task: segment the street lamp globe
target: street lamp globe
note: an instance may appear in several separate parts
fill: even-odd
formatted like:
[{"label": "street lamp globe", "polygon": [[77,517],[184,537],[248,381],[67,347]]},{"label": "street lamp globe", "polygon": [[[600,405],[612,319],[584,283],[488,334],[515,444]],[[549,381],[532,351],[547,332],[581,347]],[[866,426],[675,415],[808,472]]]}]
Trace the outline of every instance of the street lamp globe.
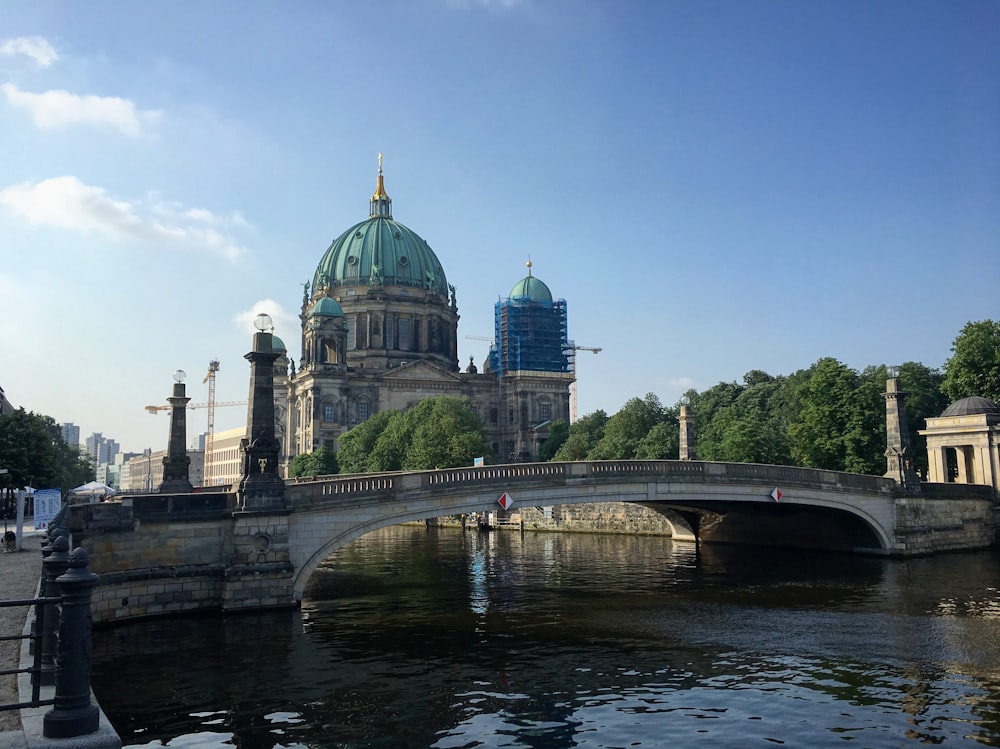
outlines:
[{"label": "street lamp globe", "polygon": [[269,330],[273,331],[274,328],[272,319],[267,313],[259,313],[254,320],[254,326],[260,333]]}]

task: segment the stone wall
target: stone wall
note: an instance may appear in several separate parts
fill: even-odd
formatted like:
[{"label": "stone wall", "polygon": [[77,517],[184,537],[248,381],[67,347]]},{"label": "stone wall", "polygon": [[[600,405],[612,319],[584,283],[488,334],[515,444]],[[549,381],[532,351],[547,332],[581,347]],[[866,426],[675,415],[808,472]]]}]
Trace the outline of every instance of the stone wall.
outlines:
[{"label": "stone wall", "polygon": [[896,502],[896,528],[897,550],[904,555],[909,556],[989,547],[997,542],[996,516],[991,487],[949,484],[921,484],[921,496],[897,497]]},{"label": "stone wall", "polygon": [[540,508],[526,507],[519,510],[525,529],[572,532],[642,535],[661,535],[673,537],[679,540],[693,540],[693,534],[685,521],[675,513],[667,510],[665,514],[635,503],[608,502],[576,505],[560,505],[552,507],[549,516]]}]

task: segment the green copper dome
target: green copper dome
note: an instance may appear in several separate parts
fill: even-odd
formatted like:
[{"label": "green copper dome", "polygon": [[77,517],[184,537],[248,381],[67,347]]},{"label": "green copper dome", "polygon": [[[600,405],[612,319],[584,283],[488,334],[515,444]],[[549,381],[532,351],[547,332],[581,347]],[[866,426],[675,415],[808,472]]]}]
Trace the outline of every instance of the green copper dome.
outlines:
[{"label": "green copper dome", "polygon": [[523,279],[514,286],[509,295],[510,299],[514,301],[523,300],[535,302],[552,303],[553,300],[551,292],[545,283],[531,275],[531,270],[532,264],[530,259],[527,264],[528,270],[528,276]]},{"label": "green copper dome", "polygon": [[282,340],[277,336],[272,334],[272,351],[277,352],[287,352],[287,348]]},{"label": "green copper dome", "polygon": [[324,317],[343,317],[344,313],[339,303],[334,299],[327,297],[323,297],[314,304],[307,314],[307,317],[319,316]]},{"label": "green copper dome", "polygon": [[351,227],[337,238],[326,251],[318,265],[312,283],[314,293],[329,288],[344,286],[410,286],[428,290],[448,297],[448,284],[442,265],[426,241],[406,226],[392,219],[390,197],[386,194],[380,164],[376,191],[370,201],[370,218]]}]

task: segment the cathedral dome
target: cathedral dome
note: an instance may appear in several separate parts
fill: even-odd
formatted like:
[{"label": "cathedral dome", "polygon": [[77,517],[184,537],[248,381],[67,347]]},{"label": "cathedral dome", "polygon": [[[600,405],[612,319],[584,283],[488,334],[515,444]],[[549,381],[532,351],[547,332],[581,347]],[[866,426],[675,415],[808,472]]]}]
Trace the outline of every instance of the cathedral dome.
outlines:
[{"label": "cathedral dome", "polygon": [[329,297],[323,297],[316,302],[307,313],[307,317],[312,317],[316,316],[323,317],[343,317],[344,313],[339,303],[335,300]]},{"label": "cathedral dome", "polygon": [[965,416],[983,414],[1000,414],[1000,406],[985,398],[977,396],[971,396],[959,400],[951,404],[940,416],[947,417]]},{"label": "cathedral dome", "polygon": [[370,217],[343,232],[328,248],[317,266],[312,283],[313,292],[347,286],[399,286],[420,288],[447,298],[449,288],[443,267],[428,243],[415,232],[391,217],[391,200],[385,191],[380,162],[376,191],[370,199]]},{"label": "cathedral dome", "polygon": [[553,300],[551,292],[545,283],[531,275],[532,264],[530,260],[527,262],[528,272],[528,276],[523,279],[514,286],[511,291],[509,296],[512,301],[526,301],[548,303],[552,303]]}]

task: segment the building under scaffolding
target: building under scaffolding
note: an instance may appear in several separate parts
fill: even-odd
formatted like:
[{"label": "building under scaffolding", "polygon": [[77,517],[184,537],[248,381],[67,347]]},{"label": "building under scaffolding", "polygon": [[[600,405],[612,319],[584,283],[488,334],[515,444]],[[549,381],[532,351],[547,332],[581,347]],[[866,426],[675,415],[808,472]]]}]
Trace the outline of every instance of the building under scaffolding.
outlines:
[{"label": "building under scaffolding", "polygon": [[509,299],[497,301],[495,308],[495,343],[491,350],[491,370],[499,377],[515,372],[573,372],[573,346],[568,340],[567,306],[565,300],[553,300],[550,291],[544,283],[531,275],[529,262],[529,275],[513,288]]},{"label": "building under scaffolding", "polygon": [[567,308],[565,300],[554,300],[547,286],[532,275],[530,262],[528,275],[513,288],[508,298],[497,302],[495,308],[495,339],[490,351],[489,370],[497,379],[499,404],[498,425],[502,433],[498,458],[512,462],[531,459],[537,452],[552,420],[568,420],[569,408],[567,387],[574,381],[573,369],[575,348],[568,339]]}]

